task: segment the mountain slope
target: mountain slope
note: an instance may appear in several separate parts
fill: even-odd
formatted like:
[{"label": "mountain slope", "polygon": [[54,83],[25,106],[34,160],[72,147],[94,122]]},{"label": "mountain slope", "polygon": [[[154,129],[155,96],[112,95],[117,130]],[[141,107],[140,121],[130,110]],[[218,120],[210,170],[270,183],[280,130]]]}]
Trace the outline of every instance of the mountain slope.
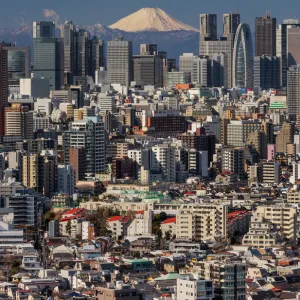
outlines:
[{"label": "mountain slope", "polygon": [[138,11],[128,16],[109,26],[110,28],[122,30],[128,32],[153,31],[157,31],[162,32],[184,30],[189,31],[193,31],[197,32],[198,30],[184,23],[177,20],[169,15],[159,8],[143,8]]}]

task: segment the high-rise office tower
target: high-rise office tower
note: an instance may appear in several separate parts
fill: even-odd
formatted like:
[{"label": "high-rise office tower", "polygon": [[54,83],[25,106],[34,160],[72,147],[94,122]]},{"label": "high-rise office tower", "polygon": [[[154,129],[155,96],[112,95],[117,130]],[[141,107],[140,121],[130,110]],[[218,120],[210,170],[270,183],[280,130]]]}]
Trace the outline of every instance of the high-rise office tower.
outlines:
[{"label": "high-rise office tower", "polygon": [[217,40],[217,15],[215,14],[200,14],[200,40]]},{"label": "high-rise office tower", "polygon": [[107,66],[109,77],[110,83],[118,83],[124,85],[129,86],[132,79],[132,41],[124,41],[122,37],[118,37],[116,40],[108,42],[107,59]]},{"label": "high-rise office tower", "polygon": [[269,89],[273,88],[278,90],[281,86],[280,77],[280,58],[275,56],[268,56],[262,55],[264,56],[256,56],[254,59],[254,87],[256,88]]},{"label": "high-rise office tower", "polygon": [[271,18],[270,13],[271,12],[267,12],[266,16],[256,18],[256,56],[260,56],[264,55],[271,56],[275,56],[276,54],[276,18]]},{"label": "high-rise office tower", "polygon": [[89,45],[90,35],[88,31],[83,29],[81,29],[77,32],[76,37],[76,45],[77,49],[76,54],[77,54],[76,61],[76,76],[87,76],[90,74],[89,69]]},{"label": "high-rise office tower", "polygon": [[224,69],[224,87],[232,87],[232,63],[233,47],[236,33],[240,20],[240,15],[238,14],[228,13],[230,14],[224,14],[223,19],[223,35],[219,40],[217,37],[217,28],[216,15],[200,15],[200,55],[207,56],[212,59],[215,54],[220,53],[224,53],[226,57],[227,64],[223,66],[227,69]]},{"label": "high-rise office tower", "polygon": [[300,66],[293,66],[288,69],[287,90],[287,101],[288,113],[290,117],[295,121],[296,115],[300,115],[300,88],[299,84],[300,80]]},{"label": "high-rise office tower", "polygon": [[89,45],[90,49],[89,56],[89,67],[90,73],[89,75],[93,77],[94,81],[95,79],[95,73],[100,70],[100,67],[104,67],[105,66],[104,59],[104,42],[95,36],[90,40]]},{"label": "high-rise office tower", "polygon": [[73,83],[73,76],[75,75],[76,63],[76,43],[75,38],[76,26],[71,22],[73,21],[66,21],[62,28],[61,32],[61,36],[64,46],[64,66],[65,84],[69,84]]},{"label": "high-rise office tower", "polygon": [[30,51],[29,47],[20,47],[10,43],[2,43],[2,46],[7,50],[8,54],[8,86],[19,86],[20,84],[20,79],[23,78],[30,78]]},{"label": "high-rise office tower", "polygon": [[236,87],[244,87],[253,88],[253,52],[252,37],[249,25],[244,23],[241,23],[238,28],[236,33],[233,52],[233,64],[232,68],[233,86]]},{"label": "high-rise office tower", "polygon": [[33,22],[33,33],[34,55],[34,77],[39,78],[45,78],[49,80],[49,84],[50,90],[57,90],[61,88],[63,80],[62,67],[62,59],[63,55],[62,50],[63,49],[61,41],[55,37],[55,30],[56,30],[54,22],[44,21],[38,22]]},{"label": "high-rise office tower", "polygon": [[231,38],[234,43],[235,34],[240,23],[240,14],[236,13],[228,13],[223,15],[223,36],[229,38]]},{"label": "high-rise office tower", "polygon": [[156,88],[164,86],[163,85],[163,72],[162,59],[157,55],[136,55],[138,56],[133,56],[133,80],[144,85],[152,85],[156,87]]},{"label": "high-rise office tower", "polygon": [[140,55],[153,55],[158,54],[158,49],[157,44],[141,44],[140,47]]},{"label": "high-rise office tower", "polygon": [[196,57],[193,53],[182,53],[184,54],[179,57],[179,71],[182,72],[190,73],[191,79],[191,83],[192,81],[192,76],[194,65],[197,59],[197,55]]},{"label": "high-rise office tower", "polygon": [[190,82],[193,83],[199,84],[203,86],[210,86],[211,82],[210,73],[210,61],[208,56],[196,56],[192,53],[183,53],[183,54],[179,59],[179,70],[180,72],[189,73],[191,78]]},{"label": "high-rise office tower", "polygon": [[[287,87],[287,71],[289,66],[288,63],[288,56],[291,58],[292,54],[288,55],[288,32],[289,29],[294,29],[295,32],[295,28],[300,27],[299,21],[296,19],[290,19],[288,20],[284,20],[283,24],[278,25],[276,32],[276,56],[280,57],[281,69],[281,86],[286,87]],[[300,43],[297,40],[297,36],[295,34],[291,34],[289,39],[290,45],[290,49],[291,53],[295,52],[291,49],[292,44],[295,43],[297,48],[297,42]],[[291,39],[295,39],[296,38],[295,42]],[[298,36],[298,40],[299,40],[299,34]]]},{"label": "high-rise office tower", "polygon": [[224,53],[215,53],[211,58],[211,85],[215,87],[223,87],[224,85],[225,79],[226,81],[225,77],[228,74],[224,71],[228,69],[228,55]]},{"label": "high-rise office tower", "polygon": [[8,105],[8,52],[4,47],[0,45],[0,136],[4,136],[4,110]]}]

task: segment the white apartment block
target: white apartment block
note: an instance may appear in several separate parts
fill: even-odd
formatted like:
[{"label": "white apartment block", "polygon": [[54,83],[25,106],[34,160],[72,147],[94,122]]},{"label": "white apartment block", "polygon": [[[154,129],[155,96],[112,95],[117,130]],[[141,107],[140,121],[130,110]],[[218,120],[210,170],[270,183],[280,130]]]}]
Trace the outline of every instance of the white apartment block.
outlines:
[{"label": "white apartment block", "polygon": [[262,217],[269,222],[275,226],[284,238],[295,240],[296,236],[297,223],[297,209],[294,207],[289,207],[285,205],[281,205],[277,204],[272,206],[258,206],[256,212],[258,216]]},{"label": "white apartment block", "polygon": [[162,175],[162,180],[165,182],[176,182],[176,164],[175,151],[173,147],[171,145],[167,144],[159,144],[161,145],[153,146],[152,149],[151,156],[150,160],[151,170],[160,171],[161,171]]},{"label": "white apartment block", "polygon": [[151,235],[152,233],[152,210],[148,210],[144,211],[140,211],[136,212],[135,217],[130,224],[127,229],[127,234],[128,236],[145,235]]},{"label": "white apartment block", "polygon": [[176,219],[176,224],[177,228],[176,237],[179,238],[194,239],[194,240],[203,242],[208,241],[214,241],[218,238],[226,238],[228,234],[227,231],[227,221],[228,209],[227,205],[221,204],[185,204],[180,207],[177,214]]},{"label": "white apartment block", "polygon": [[250,228],[247,234],[244,235],[243,239],[242,244],[251,247],[260,248],[264,248],[273,247],[276,243],[276,239],[275,234],[271,234],[272,225],[270,222],[266,221],[261,217],[257,217],[255,214],[251,219]]},{"label": "white apartment block", "polygon": [[184,275],[177,279],[177,286],[176,290],[177,296],[177,300],[212,300],[214,296],[214,290],[213,281],[211,280],[199,279],[199,274],[195,274],[191,275],[190,274],[188,275]]}]

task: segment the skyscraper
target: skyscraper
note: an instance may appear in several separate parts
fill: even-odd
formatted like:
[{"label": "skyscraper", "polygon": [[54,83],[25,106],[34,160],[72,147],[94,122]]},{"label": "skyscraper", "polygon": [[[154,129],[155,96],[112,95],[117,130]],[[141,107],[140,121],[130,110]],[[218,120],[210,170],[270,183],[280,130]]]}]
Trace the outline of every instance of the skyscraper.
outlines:
[{"label": "skyscraper", "polygon": [[288,113],[291,119],[295,120],[296,116],[300,114],[300,88],[299,84],[300,80],[300,66],[293,66],[288,69],[287,90],[287,101]]},{"label": "skyscraper", "polygon": [[158,54],[158,51],[157,44],[141,44],[140,47],[140,55],[153,55]]},{"label": "skyscraper", "polygon": [[38,22],[33,22],[33,33],[34,55],[34,77],[39,78],[45,78],[49,79],[50,90],[60,89],[62,85],[62,59],[63,55],[62,50],[62,44],[59,39],[55,38],[55,30],[56,30],[54,22],[42,21]]},{"label": "skyscraper", "polygon": [[73,83],[73,76],[75,75],[76,53],[76,45],[75,36],[76,28],[72,21],[66,21],[61,31],[61,37],[63,41],[64,47],[64,66],[65,84],[69,84]]},{"label": "skyscraper", "polygon": [[200,40],[204,41],[205,40],[217,40],[217,15],[215,14],[200,14]]},{"label": "skyscraper", "polygon": [[256,18],[256,56],[260,56],[264,55],[271,56],[275,56],[276,54],[276,18],[271,18],[270,13],[271,12],[267,12],[266,16]]},{"label": "skyscraper", "polygon": [[283,24],[278,25],[276,32],[276,56],[280,57],[281,69],[281,86],[286,87],[287,85],[287,71],[289,66],[288,63],[288,29],[300,27],[299,21],[296,19],[291,19],[287,20],[284,20]]},{"label": "skyscraper", "polygon": [[281,87],[280,76],[280,58],[275,56],[267,56],[263,55],[265,56],[256,56],[254,59],[254,87],[259,87],[263,89],[272,89],[270,88],[278,89]]},{"label": "skyscraper", "polygon": [[163,72],[162,59],[157,55],[136,55],[138,56],[133,56],[133,80],[140,83],[144,85],[152,85],[156,87],[156,88],[164,86],[163,85]]},{"label": "skyscraper", "polygon": [[90,49],[89,54],[89,66],[90,74],[93,78],[95,81],[95,72],[101,69],[99,68],[105,66],[104,59],[104,42],[95,36],[90,40],[89,45]]},{"label": "skyscraper", "polygon": [[235,38],[233,53],[233,65],[232,69],[233,79],[233,87],[244,87],[253,88],[253,52],[252,37],[249,25],[242,22],[238,27]]},{"label": "skyscraper", "polygon": [[223,15],[223,36],[232,41],[232,47],[234,42],[236,32],[238,27],[240,23],[240,14],[236,13],[228,13]]},{"label": "skyscraper", "polygon": [[217,15],[200,15],[200,55],[207,56],[211,59],[213,59],[213,56],[218,53],[223,53],[226,57],[226,64],[224,64],[224,78],[223,85],[226,87],[232,87],[232,65],[233,47],[237,29],[240,22],[240,14],[229,13],[223,15],[223,35],[219,40],[217,37],[217,21],[216,23]]},{"label": "skyscraper", "polygon": [[129,86],[132,79],[132,41],[124,41],[122,37],[118,37],[116,40],[108,42],[107,61],[107,66],[109,77],[110,83],[118,83],[124,85]]},{"label": "skyscraper", "polygon": [[90,35],[88,31],[83,29],[80,29],[78,33],[77,31],[76,38],[76,42],[77,40],[76,47],[77,47],[76,52],[77,55],[76,60],[76,76],[87,76],[90,74],[89,67],[89,45]]},{"label": "skyscraper", "polygon": [[9,44],[3,43],[3,47],[8,51],[8,86],[19,86],[20,84],[20,79],[23,78],[30,78],[30,51],[29,47],[20,47],[10,43]]},{"label": "skyscraper", "polygon": [[0,136],[4,136],[4,110],[8,105],[8,52],[4,47],[0,45]]}]

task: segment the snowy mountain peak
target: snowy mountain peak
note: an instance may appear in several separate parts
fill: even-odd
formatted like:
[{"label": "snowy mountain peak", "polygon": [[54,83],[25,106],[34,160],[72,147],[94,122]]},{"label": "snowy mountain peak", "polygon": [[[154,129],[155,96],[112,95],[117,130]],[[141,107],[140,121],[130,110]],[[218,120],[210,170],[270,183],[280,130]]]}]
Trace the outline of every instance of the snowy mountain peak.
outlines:
[{"label": "snowy mountain peak", "polygon": [[128,16],[109,26],[109,27],[113,29],[117,29],[129,32],[152,31],[159,31],[163,32],[168,31],[174,31],[178,30],[193,31],[197,32],[198,30],[188,25],[181,22],[170,16],[160,8],[143,8],[138,11]]}]

